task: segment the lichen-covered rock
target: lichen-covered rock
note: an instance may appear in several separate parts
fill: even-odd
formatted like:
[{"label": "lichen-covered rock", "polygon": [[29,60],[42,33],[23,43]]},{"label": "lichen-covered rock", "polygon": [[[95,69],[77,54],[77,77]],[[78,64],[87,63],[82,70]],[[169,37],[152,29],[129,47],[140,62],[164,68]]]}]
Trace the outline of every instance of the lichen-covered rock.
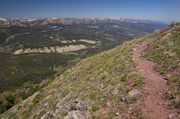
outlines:
[{"label": "lichen-covered rock", "polygon": [[67,116],[64,117],[64,119],[89,119],[90,117],[88,113],[86,112],[85,112],[78,110],[74,110],[76,111],[72,111],[68,112]]},{"label": "lichen-covered rock", "polygon": [[140,95],[140,90],[136,89],[132,89],[134,90],[129,91],[128,95],[129,99],[133,100],[131,99],[137,99]]}]

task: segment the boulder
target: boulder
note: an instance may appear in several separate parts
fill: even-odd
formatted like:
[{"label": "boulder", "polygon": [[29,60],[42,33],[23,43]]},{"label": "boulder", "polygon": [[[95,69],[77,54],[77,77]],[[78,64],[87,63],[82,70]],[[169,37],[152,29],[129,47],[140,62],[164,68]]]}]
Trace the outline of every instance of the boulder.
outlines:
[{"label": "boulder", "polygon": [[70,111],[75,110],[79,110],[84,111],[88,109],[88,104],[79,100],[75,100],[70,106]]}]

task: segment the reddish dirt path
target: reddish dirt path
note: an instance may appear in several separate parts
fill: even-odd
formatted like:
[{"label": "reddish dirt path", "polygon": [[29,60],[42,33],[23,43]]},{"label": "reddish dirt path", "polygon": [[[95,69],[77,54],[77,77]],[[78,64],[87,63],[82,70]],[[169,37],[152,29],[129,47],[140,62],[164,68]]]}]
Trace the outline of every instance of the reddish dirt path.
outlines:
[{"label": "reddish dirt path", "polygon": [[137,65],[135,69],[137,75],[142,76],[145,78],[144,85],[143,83],[142,90],[142,95],[140,99],[140,109],[142,113],[142,116],[146,119],[166,119],[170,118],[173,119],[177,119],[177,116],[174,114],[172,114],[176,112],[174,112],[168,108],[168,102],[166,96],[168,89],[167,81],[165,80],[164,80],[163,76],[162,76],[154,70],[154,66],[155,64],[153,62],[149,61],[142,57],[142,55],[148,43],[148,41],[145,41],[137,45],[133,48],[133,60],[136,64]]}]

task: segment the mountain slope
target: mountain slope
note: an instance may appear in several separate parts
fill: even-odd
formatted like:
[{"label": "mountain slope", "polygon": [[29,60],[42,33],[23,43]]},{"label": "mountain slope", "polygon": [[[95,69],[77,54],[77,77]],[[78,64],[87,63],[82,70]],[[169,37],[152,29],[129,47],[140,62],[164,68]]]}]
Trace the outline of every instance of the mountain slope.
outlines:
[{"label": "mountain slope", "polygon": [[102,114],[100,113],[95,114],[95,112],[99,110],[103,113],[103,109],[109,108],[104,116],[114,116],[116,111],[120,109],[125,110],[128,108],[121,100],[127,93],[132,88],[128,84],[127,80],[128,80],[134,77],[128,70],[129,66],[134,64],[131,59],[130,43],[126,43],[121,46],[117,48],[96,55],[83,60],[75,67],[67,71],[61,76],[56,78],[54,82],[44,89],[38,92],[34,95],[23,102],[21,104],[14,107],[7,112],[1,115],[6,118],[13,116],[13,117],[18,118],[20,117],[25,118],[29,117],[34,118],[47,117],[51,118],[53,116],[61,118],[67,114],[71,110],[75,107],[72,106],[76,101],[82,103],[83,107],[82,111],[87,113],[91,113],[97,117]]},{"label": "mountain slope", "polygon": [[2,20],[8,23],[0,24],[0,79],[2,80],[0,83],[0,93],[7,91],[11,91],[28,84],[29,85],[39,84],[44,79],[49,77],[56,73],[56,69],[60,68],[64,70],[72,63],[70,62],[75,62],[84,57],[86,57],[92,54],[109,49],[118,45],[137,36],[153,31],[158,28],[164,27],[166,24],[149,21],[133,20],[127,21],[104,19],[99,20],[83,19],[75,19],[71,18],[67,19],[56,19],[36,19],[32,20],[20,19],[12,19]]},{"label": "mountain slope", "polygon": [[[143,83],[144,77],[135,73],[135,67],[136,65],[132,58],[133,50],[134,46],[145,40],[149,40],[150,43],[147,47],[145,51],[145,57],[150,58],[155,62],[157,62],[157,71],[161,71],[161,66],[165,66],[170,69],[166,71],[174,77],[174,71],[178,73],[175,74],[179,77],[179,51],[179,40],[180,24],[174,24],[168,28],[156,32],[123,44],[122,45],[111,50],[106,51],[88,58],[82,60],[79,64],[63,73],[61,76],[55,78],[53,82],[43,89],[39,91],[21,103],[15,106],[6,112],[0,115],[0,118],[39,118],[43,119],[50,118],[63,118],[68,119],[71,117],[75,116],[83,118],[109,118],[130,118],[137,117],[141,118],[143,116],[139,110],[139,100],[138,100]],[[168,82],[173,85],[176,92],[170,93],[174,96],[179,97],[179,79],[174,79],[168,78]],[[158,61],[173,61],[170,59],[175,57],[177,60],[173,66],[173,68],[170,68],[172,64],[163,63],[158,63]],[[166,57],[167,48],[173,52],[173,57]],[[170,47],[166,47],[166,44],[170,44]],[[152,51],[152,49],[155,45],[155,47]],[[160,50],[162,52],[156,52]]]},{"label": "mountain slope", "polygon": [[[125,20],[109,18],[89,19],[78,19],[70,18],[66,19],[56,18],[44,18],[46,19],[0,19],[0,21],[3,20],[2,24],[0,23],[0,98],[0,103],[2,103],[0,106],[0,113],[4,112],[22,100],[23,100],[32,95],[41,88],[45,85],[47,85],[52,78],[56,73],[60,74],[61,73],[78,62],[83,58],[90,56],[96,53],[101,52],[119,45],[126,41],[143,34],[151,32],[158,28],[166,26],[166,24],[159,22],[144,20]],[[14,99],[9,100],[10,97]]]}]

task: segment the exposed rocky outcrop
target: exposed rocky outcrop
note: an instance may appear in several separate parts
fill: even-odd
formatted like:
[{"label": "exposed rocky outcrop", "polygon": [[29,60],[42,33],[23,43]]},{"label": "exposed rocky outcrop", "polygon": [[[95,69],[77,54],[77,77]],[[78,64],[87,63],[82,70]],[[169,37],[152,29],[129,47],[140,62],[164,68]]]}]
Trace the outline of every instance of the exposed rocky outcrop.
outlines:
[{"label": "exposed rocky outcrop", "polygon": [[61,46],[50,47],[36,48],[32,49],[28,48],[26,49],[19,49],[13,52],[15,53],[12,54],[18,54],[33,53],[66,53],[80,50],[85,49],[89,48],[88,47],[82,44],[78,44],[80,45],[71,45],[60,47]]}]

